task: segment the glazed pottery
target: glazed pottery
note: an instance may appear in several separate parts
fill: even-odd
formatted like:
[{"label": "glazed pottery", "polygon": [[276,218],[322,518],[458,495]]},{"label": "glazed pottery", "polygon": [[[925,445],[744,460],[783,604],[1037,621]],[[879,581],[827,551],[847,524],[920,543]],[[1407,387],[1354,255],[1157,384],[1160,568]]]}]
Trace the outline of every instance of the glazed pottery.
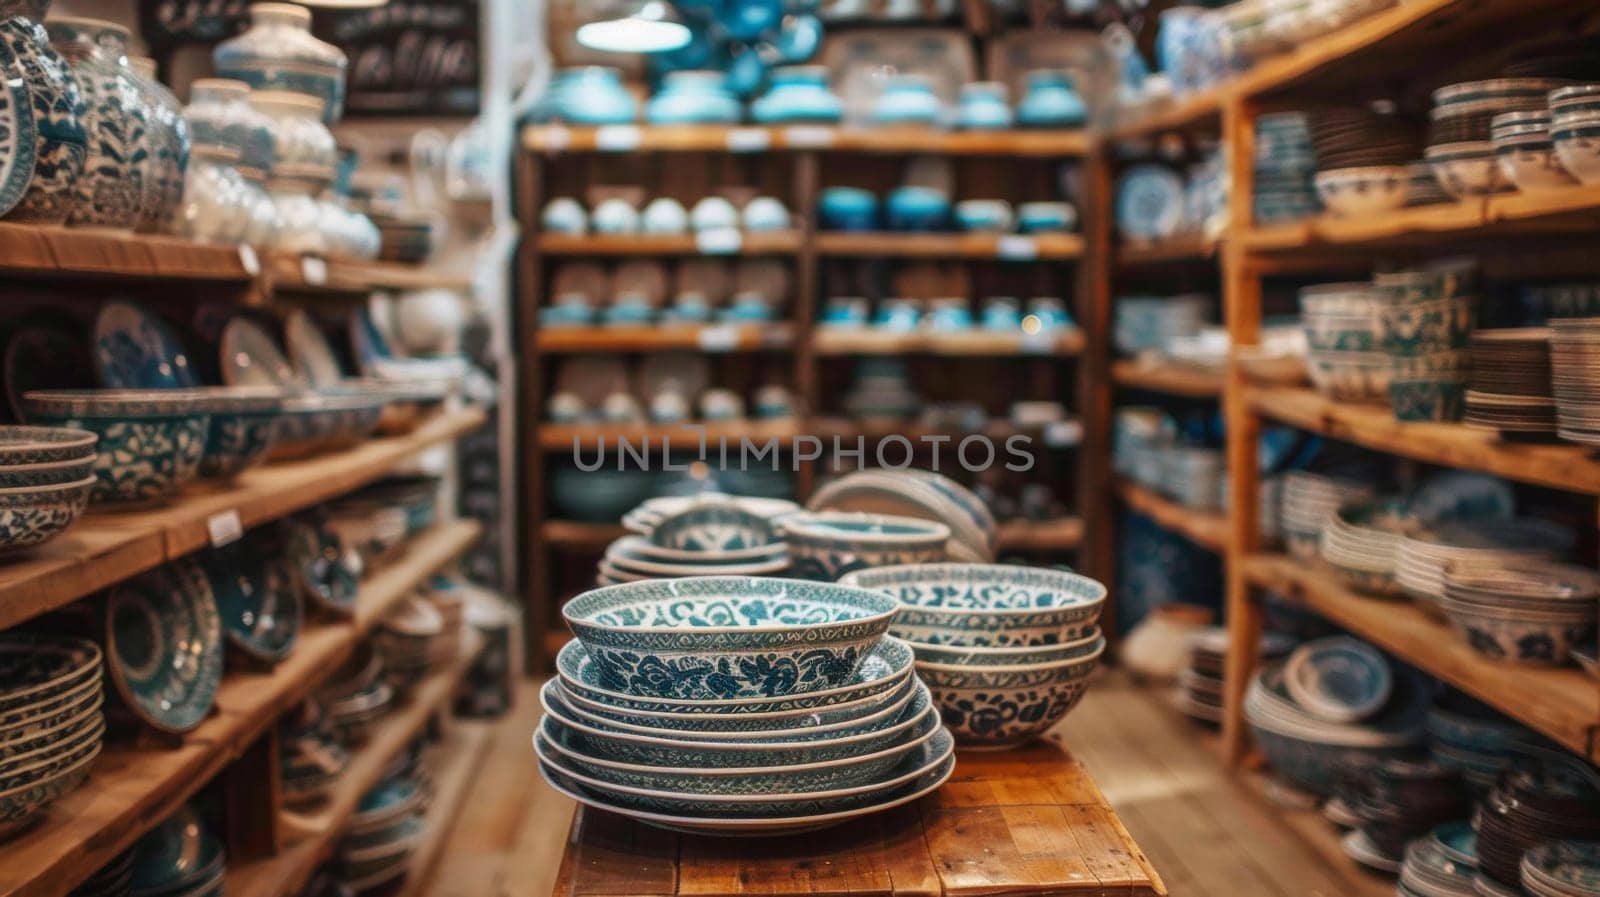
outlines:
[{"label": "glazed pottery", "polygon": [[1013,116],[1009,103],[1007,87],[1003,82],[991,81],[962,84],[958,109],[958,123],[963,128],[971,130],[1003,130],[1012,126]]},{"label": "glazed pottery", "polygon": [[[8,220],[59,224],[66,219],[74,204],[74,185],[83,174],[88,141],[84,121],[87,111],[85,100],[67,63],[52,45],[40,18],[29,10],[11,14],[0,26],[0,41],[10,49],[11,60],[0,59],[0,64],[14,70],[30,96],[35,141],[30,179],[19,201],[4,215]],[[28,130],[18,126],[13,133],[21,136]],[[20,172],[22,166],[13,160],[11,168]]]},{"label": "glazed pottery", "polygon": [[316,96],[288,91],[257,89],[249,94],[250,105],[271,120],[273,137],[271,174],[276,177],[314,177],[331,181],[337,158],[337,145],[334,137],[322,120],[322,105]]},{"label": "glazed pottery", "polygon": [[766,124],[800,122],[837,123],[843,116],[843,102],[828,88],[826,68],[821,66],[788,66],[774,69],[771,74],[771,86],[765,94],[751,103],[752,120]]},{"label": "glazed pottery", "polygon": [[251,660],[274,663],[286,657],[293,646],[300,627],[302,607],[287,561],[264,551],[264,543],[252,533],[245,541],[202,553],[198,559],[216,603],[222,627],[229,643]]},{"label": "glazed pottery", "polygon": [[1072,74],[1066,71],[1040,70],[1027,74],[1025,94],[1017,104],[1016,119],[1018,124],[1025,127],[1075,127],[1083,124],[1087,117],[1087,108],[1076,91]]},{"label": "glazed pottery", "polygon": [[[82,514],[97,483],[96,477],[91,474],[70,482],[24,486],[9,486],[0,488],[0,552],[8,552],[32,547],[53,539],[68,528]],[[80,462],[66,462],[75,466]]]},{"label": "glazed pottery", "polygon": [[149,105],[148,135],[150,151],[139,230],[149,232],[164,229],[168,220],[180,204],[185,187],[185,175],[191,150],[191,137],[178,100],[157,78],[155,61],[147,57],[134,57],[128,60],[129,70],[136,79]]},{"label": "glazed pottery", "polygon": [[138,224],[144,211],[145,181],[151,170],[150,105],[125,62],[129,34],[123,27],[93,19],[54,18],[45,24],[53,46],[68,62],[86,108],[80,119],[87,137],[87,151],[81,176],[76,181],[68,225],[128,229]]},{"label": "glazed pottery", "polygon": [[348,616],[354,612],[359,584],[359,562],[351,552],[347,552],[339,535],[334,529],[303,520],[290,520],[284,526],[282,534],[283,551],[301,595],[315,608],[341,616]]},{"label": "glazed pottery", "polygon": [[208,831],[198,812],[191,806],[184,806],[144,834],[133,848],[130,878],[130,894],[139,897],[166,895],[170,897],[204,897],[219,888],[225,865],[224,849],[221,841]]},{"label": "glazed pottery", "polygon": [[671,71],[664,77],[661,89],[646,105],[646,119],[653,124],[736,124],[742,116],[742,107],[737,98],[724,87],[724,72],[712,71]]},{"label": "glazed pottery", "polygon": [[1345,637],[1332,637],[1314,641],[1301,646],[1290,655],[1285,667],[1285,685],[1302,709],[1319,719],[1335,723],[1351,723],[1375,715],[1389,699],[1393,688],[1393,678],[1388,663],[1376,649],[1356,639]]},{"label": "glazed pottery", "polygon": [[171,389],[197,386],[198,382],[191,365],[178,339],[166,323],[140,306],[120,299],[103,303],[95,321],[94,334],[96,372],[101,385],[110,389]]},{"label": "glazed pottery", "polygon": [[1092,631],[1106,599],[1106,588],[1096,581],[1069,571],[1011,565],[934,563],[910,565],[855,572],[844,578],[843,583],[891,594],[902,607],[890,629],[893,634],[922,644],[981,647],[1014,647],[1065,644],[1084,638]]},{"label": "glazed pottery", "polygon": [[783,518],[779,523],[790,550],[794,575],[800,578],[831,582],[857,570],[911,563],[926,563],[944,560],[951,529],[941,523],[909,517],[833,511],[808,512]]},{"label": "glazed pottery", "polygon": [[93,501],[145,502],[169,499],[196,475],[205,446],[209,416],[198,409],[199,396],[195,390],[82,390],[32,391],[23,395],[23,407],[31,422],[89,430],[98,436]]},{"label": "glazed pottery", "polygon": [[1050,729],[1077,705],[1105,647],[1102,639],[1094,650],[1082,656],[1046,663],[983,666],[927,663],[919,659],[916,665],[918,675],[928,687],[943,721],[962,747],[972,749],[1001,749],[1026,742]]},{"label": "glazed pottery", "polygon": [[136,577],[113,588],[106,598],[105,633],[109,674],[127,708],[143,723],[164,733],[177,734],[189,731],[201,723],[212,707],[223,670],[222,635],[217,606],[204,574],[195,561],[185,559]]},{"label": "glazed pottery", "polygon": [[94,457],[97,438],[92,432],[72,428],[14,426],[2,426],[0,430],[0,467],[71,462]]},{"label": "glazed pottery", "polygon": [[1091,628],[1090,633],[1082,638],[1066,643],[1032,646],[987,647],[977,646],[937,645],[916,642],[910,643],[919,663],[968,666],[991,668],[1057,663],[1101,653],[1105,641],[1097,626]]},{"label": "glazed pottery", "polygon": [[550,112],[556,119],[579,125],[594,125],[621,124],[634,121],[638,114],[636,101],[623,85],[619,71],[614,68],[599,66],[586,66],[561,70],[552,78],[548,92]]},{"label": "glazed pottery", "polygon": [[236,37],[218,44],[213,52],[214,67],[218,76],[245,82],[256,90],[287,91],[310,95],[320,99],[319,116],[328,124],[336,123],[342,115],[347,64],[346,56],[338,47],[315,38],[310,32],[311,14],[307,8],[287,3],[256,3],[249,7],[251,26]]},{"label": "glazed pottery", "polygon": [[831,230],[870,231],[877,226],[879,213],[877,196],[866,190],[850,187],[827,187],[820,193],[818,206],[819,216],[824,227]]},{"label": "glazed pottery", "polygon": [[936,125],[940,123],[944,113],[943,106],[927,79],[921,75],[912,73],[900,73],[888,76],[882,90],[872,107],[871,118],[874,123],[884,125]]}]

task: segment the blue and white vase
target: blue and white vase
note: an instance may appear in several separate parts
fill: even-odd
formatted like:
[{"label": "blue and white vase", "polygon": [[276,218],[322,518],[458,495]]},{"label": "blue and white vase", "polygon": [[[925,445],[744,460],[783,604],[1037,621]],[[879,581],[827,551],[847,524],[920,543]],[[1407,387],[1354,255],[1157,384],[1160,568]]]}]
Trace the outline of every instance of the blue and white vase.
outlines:
[{"label": "blue and white vase", "polygon": [[5,215],[10,220],[57,224],[65,220],[71,208],[73,183],[82,175],[88,140],[81,120],[85,110],[83,99],[64,59],[52,48],[42,23],[48,3],[0,2],[0,57],[1,66],[11,74],[6,84],[24,84],[30,97],[34,139],[32,175],[19,201]]},{"label": "blue and white vase", "polygon": [[88,140],[83,173],[76,183],[67,225],[131,230],[140,220],[144,201],[144,180],[148,172],[149,142],[146,134],[150,109],[130,70],[123,63],[130,33],[116,24],[85,18],[54,18],[45,24],[52,44],[68,62],[85,103],[84,126]]},{"label": "blue and white vase", "polygon": [[287,3],[256,3],[249,7],[251,26],[237,37],[219,44],[212,54],[217,76],[243,81],[257,89],[278,90],[310,94],[323,100],[322,119],[330,125],[340,120],[344,101],[347,58],[339,48],[315,37],[310,33],[311,13],[307,8]]},{"label": "blue and white vase", "polygon": [[136,57],[129,60],[130,70],[140,82],[149,103],[151,148],[150,177],[145,184],[145,203],[138,229],[147,232],[162,230],[182,200],[186,173],[191,147],[191,137],[178,100],[157,77],[155,60],[145,57]]}]

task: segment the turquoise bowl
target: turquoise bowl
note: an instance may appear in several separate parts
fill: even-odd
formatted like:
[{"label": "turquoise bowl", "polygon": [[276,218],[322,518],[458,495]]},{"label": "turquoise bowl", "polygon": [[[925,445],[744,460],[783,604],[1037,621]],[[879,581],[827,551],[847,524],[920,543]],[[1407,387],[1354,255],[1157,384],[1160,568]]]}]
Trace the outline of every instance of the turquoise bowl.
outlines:
[{"label": "turquoise bowl", "polygon": [[882,594],[835,585],[756,577],[695,577],[671,580],[649,580],[605,587],[581,594],[563,606],[562,615],[600,669],[610,687],[636,695],[699,700],[782,696],[835,687],[847,683],[870,649],[886,631],[896,609],[895,602]]},{"label": "turquoise bowl", "polygon": [[1104,647],[1103,641],[1092,653],[1052,663],[981,666],[917,663],[917,674],[928,687],[944,723],[962,747],[972,749],[1000,749],[1018,745],[1044,733],[1066,716],[1080,702]]},{"label": "turquoise bowl", "polygon": [[878,226],[879,214],[878,198],[871,192],[860,188],[836,186],[823,189],[819,197],[818,210],[823,227],[830,230],[855,231],[872,231]]},{"label": "turquoise bowl", "polygon": [[1013,114],[1008,101],[1006,84],[1000,82],[974,82],[963,85],[960,92],[958,111],[958,125],[969,130],[1002,130],[1010,128],[1013,123]]},{"label": "turquoise bowl", "polygon": [[26,426],[0,426],[0,467],[67,462],[94,458],[97,436],[91,432],[74,428]]},{"label": "turquoise bowl", "polygon": [[858,513],[825,511],[800,513],[783,519],[780,523],[790,550],[792,575],[804,579],[833,581],[855,571],[868,568],[941,561],[945,556],[951,530],[943,524],[916,518]]},{"label": "turquoise bowl", "polygon": [[0,488],[0,553],[30,548],[47,542],[64,532],[83,513],[99,480],[92,472],[78,481],[69,483]]},{"label": "turquoise bowl", "polygon": [[1003,647],[950,646],[912,644],[918,663],[973,666],[994,666],[1047,664],[1061,662],[1101,653],[1106,641],[1095,626],[1092,635],[1066,643],[1054,645]]},{"label": "turquoise bowl", "polygon": [[23,408],[30,421],[85,430],[98,435],[92,502],[155,502],[173,497],[198,474],[200,460],[204,452],[209,418],[201,409],[201,392],[189,390],[154,389],[150,390],[81,390],[29,391],[23,395]]},{"label": "turquoise bowl", "polygon": [[264,462],[277,444],[282,431],[280,422],[285,396],[280,390],[270,387],[210,387],[197,390],[203,394],[199,406],[209,417],[205,449],[200,462],[199,475],[206,478],[229,479]]},{"label": "turquoise bowl", "polygon": [[354,613],[359,583],[358,573],[346,559],[346,550],[338,534],[330,527],[303,520],[292,520],[285,523],[281,531],[282,553],[294,582],[303,598],[316,608],[340,617],[348,617]]},{"label": "turquoise bowl", "polygon": [[1043,70],[1029,73],[1026,79],[1026,90],[1016,109],[1016,122],[1023,127],[1074,127],[1083,125],[1087,118],[1087,107],[1076,91],[1072,75],[1066,71]]},{"label": "turquoise bowl", "polygon": [[843,102],[828,88],[826,68],[821,66],[791,66],[774,69],[771,78],[772,84],[766,94],[751,103],[752,120],[765,124],[802,122],[837,123],[843,116]]},{"label": "turquoise bowl", "polygon": [[771,518],[738,505],[736,501],[712,500],[667,516],[654,526],[649,535],[649,541],[654,545],[677,550],[710,553],[736,551],[775,544],[780,538],[774,522]]},{"label": "turquoise bowl", "polygon": [[871,117],[874,123],[885,125],[938,125],[943,114],[942,103],[925,77],[912,73],[904,73],[890,76],[872,108]]},{"label": "turquoise bowl", "polygon": [[556,118],[573,124],[586,125],[605,125],[631,123],[637,118],[637,103],[622,83],[620,72],[617,68],[598,66],[585,66],[560,70],[555,74],[547,91],[547,103],[550,111]]},{"label": "turquoise bowl", "polygon": [[204,573],[192,559],[184,559],[118,584],[108,593],[105,603],[106,662],[110,677],[125,706],[144,724],[166,734],[182,734],[199,725],[212,709],[223,671],[223,639],[217,606]]},{"label": "turquoise bowl", "polygon": [[549,681],[541,691],[541,700],[552,728],[584,753],[595,758],[667,767],[735,768],[766,767],[846,760],[874,753],[903,742],[926,724],[925,719],[935,713],[927,689],[919,689],[913,700],[894,723],[874,731],[826,739],[806,741],[744,742],[714,742],[689,740],[670,733],[647,736],[598,729],[574,719],[569,707],[560,700],[557,684]]},{"label": "turquoise bowl", "polygon": [[844,583],[883,592],[894,597],[903,606],[890,630],[894,635],[925,645],[988,647],[1014,647],[1065,644],[1087,637],[1094,629],[1108,593],[1102,583],[1069,571],[1013,565],[985,564],[920,564],[861,571],[844,578]]},{"label": "turquoise bowl", "polygon": [[270,664],[283,660],[292,649],[299,631],[303,614],[301,599],[288,562],[280,556],[266,551],[261,539],[257,536],[232,545],[202,553],[198,559],[214,597],[228,643],[250,660]]},{"label": "turquoise bowl", "polygon": [[726,76],[723,72],[711,70],[669,72],[664,78],[661,89],[646,105],[646,119],[654,125],[709,123],[732,124],[739,122],[742,116],[742,106],[737,98],[725,88]]},{"label": "turquoise bowl", "polygon": [[132,876],[133,893],[158,894],[190,893],[190,888],[198,888],[192,893],[206,893],[197,887],[218,876],[224,866],[224,850],[221,841],[211,834],[193,807],[185,806],[140,838],[133,851]]},{"label": "turquoise bowl", "polygon": [[1477,320],[1478,302],[1474,295],[1429,301],[1385,305],[1382,312],[1383,346],[1386,351],[1398,355],[1412,355],[1466,348]]},{"label": "turquoise bowl", "polygon": [[737,726],[734,717],[751,716],[761,724],[783,726],[793,717],[813,715],[820,721],[840,719],[837,713],[854,714],[863,704],[881,701],[888,694],[903,687],[909,681],[914,657],[909,646],[900,640],[886,636],[874,644],[848,681],[832,688],[774,698],[767,697],[701,700],[683,700],[641,697],[612,689],[580,641],[569,641],[557,655],[557,669],[564,690],[588,701],[614,708],[619,715],[629,713],[708,717],[728,726]]},{"label": "turquoise bowl", "polygon": [[906,186],[895,189],[888,195],[885,206],[887,223],[893,229],[909,231],[932,231],[942,229],[949,220],[951,205],[948,195],[942,191],[924,187]]}]

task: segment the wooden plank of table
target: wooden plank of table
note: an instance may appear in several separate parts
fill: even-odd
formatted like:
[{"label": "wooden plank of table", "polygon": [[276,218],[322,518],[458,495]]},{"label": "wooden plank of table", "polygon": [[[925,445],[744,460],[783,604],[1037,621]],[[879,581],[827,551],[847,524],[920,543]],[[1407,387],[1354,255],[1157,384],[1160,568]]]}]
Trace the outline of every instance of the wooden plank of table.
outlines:
[{"label": "wooden plank of table", "polygon": [[578,808],[554,893],[559,897],[642,895],[649,897],[747,897],[751,895],[883,895],[887,897],[1041,897],[1072,894],[1165,895],[1165,887],[1079,763],[1054,740],[1042,740],[1012,751],[960,754],[953,776],[940,790],[914,804],[801,836],[767,839],[728,839],[658,832],[614,813]]}]

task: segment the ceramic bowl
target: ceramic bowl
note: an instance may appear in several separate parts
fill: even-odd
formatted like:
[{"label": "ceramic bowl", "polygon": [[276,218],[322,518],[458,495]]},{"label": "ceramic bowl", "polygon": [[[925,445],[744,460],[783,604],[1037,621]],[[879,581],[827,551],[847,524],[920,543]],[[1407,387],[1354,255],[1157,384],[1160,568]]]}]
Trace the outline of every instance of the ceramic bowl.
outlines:
[{"label": "ceramic bowl", "polygon": [[930,231],[942,229],[949,217],[951,204],[949,198],[943,191],[917,186],[904,186],[891,191],[885,200],[885,216],[887,224],[893,229],[909,231]]},{"label": "ceramic bowl", "polygon": [[1596,623],[1592,614],[1541,613],[1527,610],[1498,608],[1464,602],[1445,597],[1438,602],[1454,630],[1478,653],[1493,659],[1539,666],[1566,665],[1572,648],[1593,635]]},{"label": "ceramic bowl", "polygon": [[1579,183],[1565,168],[1556,152],[1554,142],[1546,135],[1536,135],[1531,139],[1495,139],[1495,157],[1503,176],[1521,192],[1533,193],[1567,189]]},{"label": "ceramic bowl", "polygon": [[956,203],[953,214],[955,220],[961,229],[970,232],[982,232],[1003,233],[1011,231],[1015,225],[1015,214],[1010,204],[1004,200],[996,199],[969,199]]},{"label": "ceramic bowl", "polygon": [[1492,144],[1487,141],[1444,144],[1426,147],[1424,155],[1439,183],[1449,195],[1457,199],[1489,195],[1504,190],[1508,185],[1496,161]]},{"label": "ceramic bowl", "polygon": [[187,558],[118,584],[107,594],[105,610],[106,662],[111,679],[126,706],[142,723],[167,734],[181,734],[197,727],[211,710],[223,671],[223,640],[217,607],[205,575],[194,561]]},{"label": "ceramic bowl", "polygon": [[842,582],[890,594],[903,606],[890,629],[895,635],[928,645],[983,647],[1016,647],[1066,644],[1086,638],[1093,630],[1106,599],[1106,587],[1091,579],[1068,571],[1012,565],[972,564],[922,564],[861,571],[847,576]]},{"label": "ceramic bowl", "polygon": [[76,428],[54,427],[0,426],[0,469],[34,465],[68,463],[95,458],[97,437],[94,433]]},{"label": "ceramic bowl", "polygon": [[919,687],[911,702],[891,724],[871,731],[809,741],[714,742],[689,740],[672,733],[644,735],[604,730],[578,721],[561,699],[555,682],[549,682],[541,689],[540,698],[556,733],[576,738],[588,755],[598,758],[663,767],[746,768],[845,760],[871,754],[903,742],[922,729],[935,712],[927,689]]},{"label": "ceramic bowl", "polygon": [[857,570],[901,564],[928,563],[944,560],[951,529],[942,523],[910,517],[834,511],[808,511],[782,519],[779,523],[790,550],[793,575],[803,579],[832,581]]},{"label": "ceramic bowl", "polygon": [[860,188],[836,186],[825,188],[819,196],[818,211],[822,226],[830,230],[857,231],[870,231],[877,228],[879,220],[879,204],[877,196],[869,191]]},{"label": "ceramic bowl", "polygon": [[1381,214],[1401,207],[1405,204],[1410,181],[1409,174],[1405,166],[1373,166],[1319,171],[1313,179],[1318,196],[1329,212],[1340,217],[1362,217]]},{"label": "ceramic bowl", "polygon": [[94,486],[90,497],[95,501],[122,502],[149,502],[171,498],[196,476],[205,448],[209,417],[203,410],[203,391],[154,389],[150,390],[79,390],[31,391],[24,394],[23,404],[30,421],[87,430],[98,436]]},{"label": "ceramic bowl", "polygon": [[97,742],[74,754],[72,762],[64,768],[58,768],[55,772],[35,779],[12,789],[0,791],[0,838],[8,837],[33,823],[35,814],[82,784],[87,778],[101,747]]},{"label": "ceramic bowl", "polygon": [[1387,660],[1374,648],[1366,643],[1349,637],[1337,636],[1308,642],[1292,652],[1283,670],[1286,687],[1302,709],[1320,719],[1335,723],[1352,723],[1374,715],[1383,708],[1393,691],[1394,679]]},{"label": "ceramic bowl", "polygon": [[[62,533],[83,513],[98,482],[93,472],[76,481],[67,483],[0,488],[0,552],[27,549],[49,541]],[[71,462],[78,467],[81,462]]]},{"label": "ceramic bowl", "polygon": [[1066,643],[1051,645],[1004,647],[989,647],[911,644],[918,662],[937,664],[992,667],[1014,665],[1048,664],[1100,653],[1104,646],[1104,639],[1097,627],[1093,627],[1090,635]]},{"label": "ceramic bowl", "polygon": [[1354,401],[1371,401],[1384,399],[1387,395],[1388,385],[1392,378],[1392,365],[1389,355],[1379,352],[1325,352],[1313,351],[1308,354],[1307,371],[1315,387],[1324,394],[1336,399]]},{"label": "ceramic bowl", "polygon": [[954,734],[958,744],[967,749],[1004,749],[1033,739],[1059,722],[1080,701],[1103,650],[1103,644],[1089,654],[1051,663],[980,666],[925,663],[919,660],[916,666],[918,675],[928,687],[945,725]]},{"label": "ceramic bowl", "polygon": [[1563,168],[1580,182],[1584,184],[1600,183],[1600,123],[1590,121],[1583,124],[1552,124],[1551,136],[1555,152]]},{"label": "ceramic bowl", "polygon": [[613,688],[639,695],[690,699],[772,697],[845,685],[874,643],[885,633],[896,608],[894,601],[879,593],[835,585],[753,577],[696,577],[676,580],[646,581],[597,589],[579,595],[563,607],[563,616]]},{"label": "ceramic bowl", "polygon": [[196,408],[206,414],[209,420],[204,451],[199,466],[199,476],[215,479],[230,479],[265,462],[278,443],[282,428],[280,421],[286,395],[275,387],[202,387],[195,390],[199,395]]},{"label": "ceramic bowl", "polygon": [[556,233],[572,235],[582,235],[588,228],[588,215],[582,204],[572,197],[558,197],[547,203],[541,213],[541,226],[544,230]]},{"label": "ceramic bowl", "polygon": [[1382,308],[1383,349],[1393,355],[1414,355],[1467,348],[1471,333],[1477,323],[1479,302],[1477,296],[1457,296],[1434,301],[1387,305]]},{"label": "ceramic bowl", "polygon": [[0,689],[0,732],[8,733],[25,722],[61,708],[72,709],[81,697],[79,691],[92,683],[99,684],[103,659],[101,649],[92,642],[79,639],[11,632],[0,635],[0,682],[6,683]]},{"label": "ceramic bowl", "polygon": [[143,835],[133,849],[131,884],[133,894],[197,895],[210,894],[214,879],[219,885],[225,861],[222,842],[209,832],[197,811],[187,805]]},{"label": "ceramic bowl", "polygon": [[852,713],[898,690],[910,679],[913,657],[910,647],[896,638],[884,637],[874,645],[848,681],[832,688],[776,697],[688,700],[642,697],[613,689],[581,643],[572,640],[557,655],[557,669],[564,691],[591,703],[613,708],[620,714],[655,714],[712,718],[710,725],[741,726],[733,718],[748,716],[756,718],[756,725],[784,726],[795,716],[833,719],[837,713]]},{"label": "ceramic bowl", "polygon": [[640,213],[624,199],[613,197],[603,200],[595,206],[590,215],[591,226],[595,232],[610,235],[623,235],[636,233],[640,226]]},{"label": "ceramic bowl", "polygon": [[652,545],[696,553],[718,553],[771,546],[781,541],[775,519],[742,505],[738,501],[709,499],[704,502],[663,516],[652,528],[648,538]]},{"label": "ceramic bowl", "polygon": [[1466,373],[1451,379],[1409,380],[1391,380],[1388,386],[1389,401],[1397,421],[1453,422],[1461,419],[1465,409],[1465,399],[1468,383]]},{"label": "ceramic bowl", "polygon": [[741,211],[741,222],[745,230],[753,232],[771,232],[782,231],[790,227],[791,221],[788,209],[780,200],[770,196],[757,196],[749,201]]},{"label": "ceramic bowl", "polygon": [[229,644],[251,660],[269,664],[282,660],[292,649],[299,631],[303,612],[301,598],[291,566],[285,559],[267,552],[260,538],[248,538],[240,543],[202,553],[198,559],[216,602],[222,626]]},{"label": "ceramic bowl", "polygon": [[689,229],[689,214],[682,204],[669,197],[658,197],[646,205],[641,214],[640,222],[642,231],[648,234],[680,234],[687,233]]},{"label": "ceramic bowl", "polygon": [[1072,231],[1077,225],[1077,210],[1071,203],[1055,201],[1024,202],[1017,207],[1017,218],[1019,230],[1025,233],[1062,233]]},{"label": "ceramic bowl", "polygon": [[707,196],[697,201],[690,211],[690,221],[694,230],[699,231],[734,229],[740,226],[740,215],[736,206],[726,198],[719,196]]}]

